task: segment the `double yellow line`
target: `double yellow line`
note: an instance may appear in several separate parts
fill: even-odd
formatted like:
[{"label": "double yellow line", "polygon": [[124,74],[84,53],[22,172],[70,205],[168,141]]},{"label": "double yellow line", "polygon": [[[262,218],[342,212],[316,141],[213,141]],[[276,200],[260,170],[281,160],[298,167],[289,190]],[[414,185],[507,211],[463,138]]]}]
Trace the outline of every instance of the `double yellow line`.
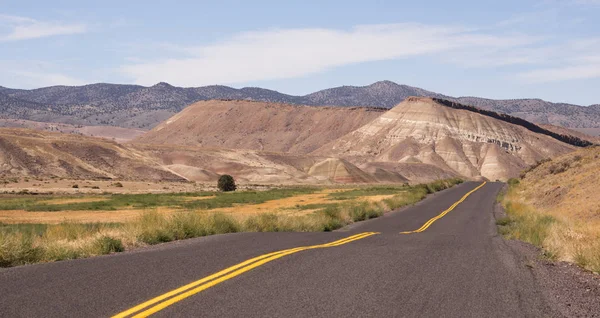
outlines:
[{"label": "double yellow line", "polygon": [[419,233],[424,231],[436,221],[440,219],[455,208],[461,203],[470,195],[484,186],[487,182],[483,182],[483,183],[469,192],[465,194],[462,198],[440,214],[430,219],[419,228],[419,229],[411,231],[405,231],[399,233],[401,234],[408,234]]},{"label": "double yellow line", "polygon": [[311,249],[325,248],[337,246],[345,244],[371,236],[380,233],[376,232],[366,232],[355,235],[329,243],[317,245],[300,247],[269,253],[248,260],[181,287],[149,300],[132,308],[117,314],[112,318],[137,317],[147,317],[161,310],[182,300],[207,289],[255,268],[288,255]]}]

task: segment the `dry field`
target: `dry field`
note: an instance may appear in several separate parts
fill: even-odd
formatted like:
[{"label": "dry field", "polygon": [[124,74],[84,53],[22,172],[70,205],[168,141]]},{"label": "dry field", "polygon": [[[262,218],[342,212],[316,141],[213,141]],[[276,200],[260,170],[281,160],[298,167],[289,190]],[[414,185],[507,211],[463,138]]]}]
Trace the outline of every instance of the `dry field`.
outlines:
[{"label": "dry field", "polygon": [[[85,223],[124,223],[134,221],[147,212],[154,212],[167,216],[180,212],[190,211],[191,209],[177,205],[155,206],[146,208],[126,207],[121,207],[117,210],[97,210],[93,209],[83,210],[71,209],[70,206],[76,206],[80,203],[96,203],[101,202],[106,203],[111,200],[109,195],[83,195],[78,197],[66,196],[46,196],[36,199],[37,203],[53,207],[57,207],[57,211],[29,211],[21,209],[7,210],[0,210],[0,223],[9,224],[57,224],[66,222]],[[337,204],[341,201],[336,199],[334,194],[357,190],[352,188],[344,189],[315,189],[313,193],[299,193],[288,197],[275,199],[260,203],[233,203],[232,207],[196,209],[195,212],[207,214],[218,213],[229,215],[238,220],[242,220],[250,216],[263,213],[274,213],[284,215],[306,215],[317,211],[331,204]],[[362,201],[379,202],[400,194],[405,190],[397,190],[395,194],[379,195],[370,195],[366,193],[344,201],[350,203]],[[198,196],[180,196],[182,203],[193,203],[197,201],[215,199],[216,195]],[[15,196],[3,198],[5,200],[15,200]],[[22,201],[19,197],[16,201]]]},{"label": "dry field", "polygon": [[0,194],[0,267],[85,257],[121,251],[145,245],[215,234],[248,231],[331,231],[351,223],[377,217],[388,211],[417,202],[428,194],[450,187],[462,181],[458,178],[413,186],[405,185],[361,186],[325,188],[295,187],[273,189],[261,191],[247,190],[230,193],[207,191],[170,193],[49,195],[45,194]]}]

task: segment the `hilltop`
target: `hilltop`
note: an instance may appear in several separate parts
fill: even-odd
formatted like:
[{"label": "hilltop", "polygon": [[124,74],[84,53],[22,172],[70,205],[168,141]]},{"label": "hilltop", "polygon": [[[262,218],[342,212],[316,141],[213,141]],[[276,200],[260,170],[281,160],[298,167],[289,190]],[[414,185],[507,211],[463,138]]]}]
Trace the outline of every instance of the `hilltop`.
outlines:
[{"label": "hilltop", "polygon": [[570,128],[575,128],[590,134],[600,134],[600,107],[596,105],[586,107],[562,103],[553,103],[537,99],[494,100],[476,97],[452,97],[410,86],[397,84],[390,81],[382,81],[366,86],[345,86],[328,89],[302,96],[289,95],[266,89],[253,87],[237,89],[220,85],[186,88],[176,87],[163,82],[150,87],[101,83],[82,86],[55,86],[29,90],[13,89],[0,87],[0,106],[2,110],[0,118],[19,119],[44,122],[52,122],[88,126],[116,126],[124,128],[150,129],[194,102],[215,99],[233,99],[317,106],[359,106],[391,108],[410,96],[431,97],[440,98],[512,115],[540,124],[550,124]]}]

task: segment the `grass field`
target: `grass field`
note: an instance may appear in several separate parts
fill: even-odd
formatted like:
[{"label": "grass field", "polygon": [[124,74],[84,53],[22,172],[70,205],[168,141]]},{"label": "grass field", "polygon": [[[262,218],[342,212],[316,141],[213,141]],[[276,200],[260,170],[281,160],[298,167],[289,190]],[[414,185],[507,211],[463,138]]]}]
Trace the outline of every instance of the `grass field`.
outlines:
[{"label": "grass field", "polygon": [[[262,232],[269,231],[331,231],[352,223],[380,216],[388,211],[421,201],[426,195],[463,182],[457,178],[424,185],[410,186],[367,186],[351,188],[290,188],[265,191],[247,191],[231,193],[212,192],[165,194],[106,195],[73,197],[41,196],[10,196],[0,203],[0,213],[14,213],[13,220],[9,217],[0,223],[0,266],[5,267],[40,262],[79,258],[116,252],[151,244],[215,234],[248,231]],[[43,216],[66,215],[98,215],[99,222],[76,222],[68,218],[57,224],[49,224]],[[123,211],[136,211],[136,218],[118,218]],[[18,223],[19,217],[30,217],[27,223]]]}]

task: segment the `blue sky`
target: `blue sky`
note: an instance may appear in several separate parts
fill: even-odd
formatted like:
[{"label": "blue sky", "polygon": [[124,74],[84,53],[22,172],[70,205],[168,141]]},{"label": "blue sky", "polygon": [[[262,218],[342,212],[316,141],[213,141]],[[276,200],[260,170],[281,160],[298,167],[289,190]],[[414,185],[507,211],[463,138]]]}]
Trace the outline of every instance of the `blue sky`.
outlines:
[{"label": "blue sky", "polygon": [[381,80],[389,80],[454,96],[478,96],[492,98],[535,98],[586,105],[600,103],[600,0],[476,1],[307,1],[26,1],[0,1],[0,85],[15,88],[31,88],[54,85],[76,85],[99,82],[132,83],[150,86],[162,80],[178,86],[229,85],[235,87],[258,86],[298,95],[339,85],[364,85]]}]

